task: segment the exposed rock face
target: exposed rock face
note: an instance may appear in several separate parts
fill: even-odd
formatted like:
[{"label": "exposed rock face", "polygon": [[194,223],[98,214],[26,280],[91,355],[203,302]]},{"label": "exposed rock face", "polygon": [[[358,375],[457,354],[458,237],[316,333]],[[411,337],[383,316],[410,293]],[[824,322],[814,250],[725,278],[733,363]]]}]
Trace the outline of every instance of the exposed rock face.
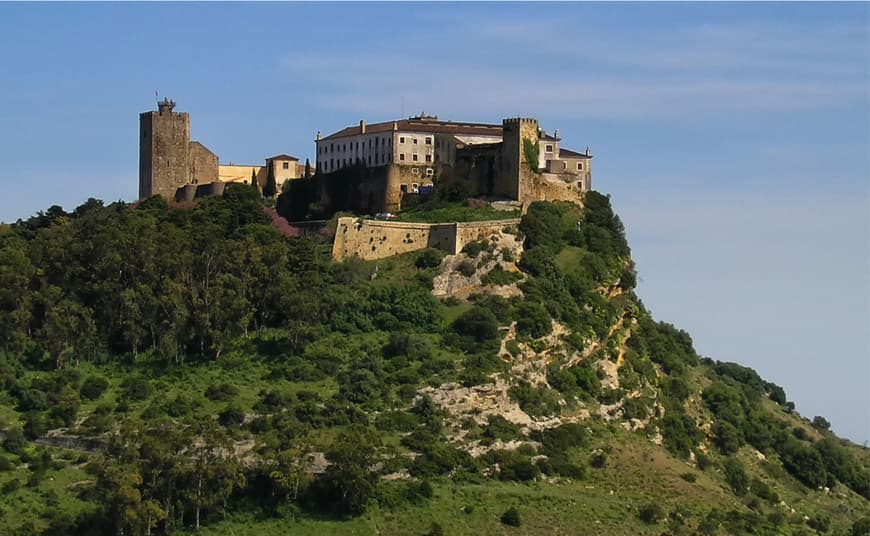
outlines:
[{"label": "exposed rock face", "polygon": [[[441,273],[433,279],[433,295],[437,297],[454,297],[463,299],[476,292],[497,295],[507,298],[523,295],[516,283],[508,285],[485,285],[482,280],[490,271],[498,266],[506,272],[519,272],[516,263],[523,251],[522,242],[513,234],[502,232],[489,235],[486,240],[489,244],[489,251],[482,251],[473,256],[463,252],[446,256],[442,264]],[[464,263],[471,263],[475,269],[470,275],[464,275],[460,270]]]}]

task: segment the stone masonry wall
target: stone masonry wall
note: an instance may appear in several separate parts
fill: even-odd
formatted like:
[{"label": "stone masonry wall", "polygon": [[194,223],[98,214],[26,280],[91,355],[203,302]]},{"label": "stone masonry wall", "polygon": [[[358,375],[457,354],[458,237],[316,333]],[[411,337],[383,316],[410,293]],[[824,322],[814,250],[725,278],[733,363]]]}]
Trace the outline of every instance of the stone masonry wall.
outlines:
[{"label": "stone masonry wall", "polygon": [[352,256],[365,260],[372,260],[410,252],[430,247],[439,249],[451,254],[456,254],[465,244],[488,236],[519,224],[519,219],[478,222],[435,224],[382,221],[348,217],[338,219],[333,248],[333,260],[340,261]]}]

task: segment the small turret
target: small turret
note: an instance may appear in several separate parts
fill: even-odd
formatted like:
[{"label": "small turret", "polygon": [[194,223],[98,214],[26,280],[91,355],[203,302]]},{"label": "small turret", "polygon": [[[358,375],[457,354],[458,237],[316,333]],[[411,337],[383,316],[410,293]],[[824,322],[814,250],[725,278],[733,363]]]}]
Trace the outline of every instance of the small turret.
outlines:
[{"label": "small turret", "polygon": [[166,97],[164,97],[163,101],[158,101],[158,109],[160,113],[169,112],[173,111],[176,104],[174,100],[171,100]]}]

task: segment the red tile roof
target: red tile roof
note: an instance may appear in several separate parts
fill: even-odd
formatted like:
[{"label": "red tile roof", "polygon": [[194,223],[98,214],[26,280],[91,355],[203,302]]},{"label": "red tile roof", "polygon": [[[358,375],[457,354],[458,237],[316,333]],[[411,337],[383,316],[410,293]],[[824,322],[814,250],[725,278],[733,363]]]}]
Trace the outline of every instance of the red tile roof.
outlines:
[{"label": "red tile roof", "polygon": [[[417,118],[410,118],[401,120],[370,124],[366,125],[366,134],[388,132],[393,130],[393,126],[395,122],[398,131],[455,134],[502,136],[502,125],[445,121],[427,118],[423,119]],[[360,135],[361,131],[360,125],[345,128],[326,137],[321,140],[328,140]]]},{"label": "red tile roof", "polygon": [[580,153],[571,150],[560,148],[559,154],[559,158],[589,159],[592,158],[592,155]]}]

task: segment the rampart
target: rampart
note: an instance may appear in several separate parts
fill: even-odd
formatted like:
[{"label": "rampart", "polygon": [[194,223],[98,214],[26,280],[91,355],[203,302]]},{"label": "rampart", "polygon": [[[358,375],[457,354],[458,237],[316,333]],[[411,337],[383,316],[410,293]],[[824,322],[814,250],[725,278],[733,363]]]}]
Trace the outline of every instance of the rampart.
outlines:
[{"label": "rampart", "polygon": [[410,252],[430,247],[442,250],[450,254],[456,254],[467,244],[501,232],[520,223],[520,218],[474,222],[432,224],[371,220],[349,217],[343,217],[338,219],[333,247],[333,260],[340,261],[353,256],[366,260],[372,260]]}]

